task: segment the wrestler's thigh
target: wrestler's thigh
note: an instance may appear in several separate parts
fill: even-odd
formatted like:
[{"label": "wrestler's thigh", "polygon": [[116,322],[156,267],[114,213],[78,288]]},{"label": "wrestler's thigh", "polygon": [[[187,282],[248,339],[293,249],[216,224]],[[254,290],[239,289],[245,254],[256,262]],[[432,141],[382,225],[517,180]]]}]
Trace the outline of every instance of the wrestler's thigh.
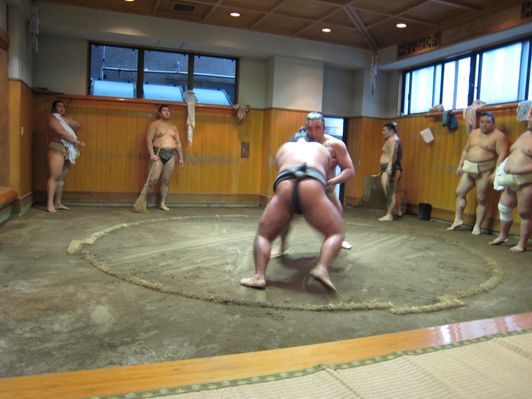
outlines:
[{"label": "wrestler's thigh", "polygon": [[519,188],[516,193],[517,197],[517,204],[520,214],[530,214],[532,211],[532,183],[526,185]]},{"label": "wrestler's thigh", "polygon": [[150,168],[153,167],[150,178],[150,182],[155,183],[153,182],[157,182],[161,174],[163,168],[162,161],[158,160],[157,161],[153,161],[152,165],[150,165]]},{"label": "wrestler's thigh", "polygon": [[399,185],[401,178],[402,173],[401,170],[396,170],[392,178],[392,182],[391,187],[392,192],[395,192],[399,186]]},{"label": "wrestler's thigh", "polygon": [[490,178],[491,172],[489,171],[485,171],[476,179],[475,183],[477,191],[477,200],[485,200],[488,194],[489,188],[491,185]]},{"label": "wrestler's thigh", "polygon": [[52,149],[48,149],[48,160],[50,173],[52,178],[57,178],[61,175],[65,162],[64,155]]},{"label": "wrestler's thigh", "polygon": [[64,180],[67,176],[69,172],[70,168],[71,165],[69,161],[65,161],[64,164],[61,174],[61,179]]},{"label": "wrestler's thigh", "polygon": [[291,209],[286,201],[275,194],[264,210],[259,222],[258,235],[266,238],[271,241],[277,237],[286,227],[289,224],[293,214]]},{"label": "wrestler's thigh", "polygon": [[389,179],[389,175],[385,172],[384,171],[381,175],[381,185],[385,193],[387,193],[388,189]]},{"label": "wrestler's thigh", "polygon": [[343,231],[342,226],[341,214],[338,210],[324,193],[320,187],[301,187],[300,195],[304,218],[309,224],[323,233],[327,236],[340,233]]},{"label": "wrestler's thigh", "polygon": [[475,185],[475,181],[470,175],[466,173],[462,173],[456,190],[456,193],[461,196],[465,196],[470,189]]},{"label": "wrestler's thigh", "polygon": [[174,154],[171,159],[163,166],[163,170],[162,173],[163,179],[168,180],[173,173],[175,169],[176,161],[176,157]]}]

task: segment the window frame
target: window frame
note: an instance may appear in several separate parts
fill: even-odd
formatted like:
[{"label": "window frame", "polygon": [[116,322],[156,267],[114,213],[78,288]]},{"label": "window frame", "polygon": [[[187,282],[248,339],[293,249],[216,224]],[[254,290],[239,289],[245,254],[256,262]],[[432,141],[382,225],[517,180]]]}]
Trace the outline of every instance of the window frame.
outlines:
[{"label": "window frame", "polygon": [[[526,75],[526,79],[524,83],[524,98],[519,98],[514,101],[495,103],[493,104],[502,104],[511,103],[517,101],[532,100],[532,95],[528,97],[530,81],[530,75],[532,72],[532,35],[526,37],[502,43],[492,46],[484,47],[474,51],[466,52],[446,58],[438,60],[440,61],[417,65],[402,71],[402,77],[400,111],[400,115],[417,115],[429,112],[429,110],[423,112],[413,113],[410,112],[412,101],[412,73],[417,70],[429,67],[433,67],[435,72],[438,65],[442,67],[441,79],[440,102],[442,102],[444,73],[445,69],[445,64],[451,62],[456,62],[462,59],[470,58],[469,86],[467,103],[470,104],[475,100],[479,100],[481,89],[481,79],[483,54],[490,51],[510,46],[519,43],[523,43],[523,48],[528,42],[528,54],[529,56]],[[408,107],[406,107],[405,88],[406,77],[410,73],[409,81],[408,98]],[[454,92],[453,107],[456,103],[456,73],[455,75],[455,88]],[[434,99],[434,88],[432,96]],[[518,97],[520,90],[518,89]],[[522,85],[522,82],[517,83]]]},{"label": "window frame", "polygon": [[[187,90],[193,90],[194,78],[194,56],[205,56],[215,58],[235,60],[235,93],[234,104],[230,104],[229,107],[238,103],[240,74],[240,61],[239,57],[219,55],[219,54],[202,53],[186,51],[180,51],[172,49],[119,44],[108,42],[92,41],[88,41],[88,48],[87,46],[88,58],[86,88],[87,96],[94,96],[90,93],[91,85],[91,75],[92,53],[91,49],[93,45],[117,47],[138,50],[137,79],[136,86],[136,97],[131,98],[157,102],[157,99],[145,99],[143,87],[144,79],[144,58],[145,51],[152,51],[183,54],[188,55],[188,65]],[[226,106],[215,104],[203,103],[203,105],[222,106]],[[173,102],[166,100],[160,100],[167,102]]]}]

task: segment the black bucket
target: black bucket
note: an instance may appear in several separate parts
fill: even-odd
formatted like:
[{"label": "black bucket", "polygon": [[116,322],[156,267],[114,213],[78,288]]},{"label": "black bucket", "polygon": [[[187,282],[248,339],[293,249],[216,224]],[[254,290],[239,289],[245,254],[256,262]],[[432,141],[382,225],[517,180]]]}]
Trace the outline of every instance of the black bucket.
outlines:
[{"label": "black bucket", "polygon": [[421,220],[430,220],[431,218],[432,205],[427,203],[420,203],[417,218]]}]

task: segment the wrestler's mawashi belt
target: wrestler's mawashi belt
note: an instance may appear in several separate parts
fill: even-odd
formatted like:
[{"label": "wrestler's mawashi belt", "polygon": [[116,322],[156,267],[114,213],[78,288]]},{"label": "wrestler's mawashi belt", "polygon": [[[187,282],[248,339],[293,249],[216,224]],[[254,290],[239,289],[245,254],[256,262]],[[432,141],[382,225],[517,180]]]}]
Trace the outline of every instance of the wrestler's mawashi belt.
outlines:
[{"label": "wrestler's mawashi belt", "polygon": [[299,193],[298,186],[300,181],[307,178],[317,179],[326,189],[327,183],[326,177],[318,170],[312,167],[308,167],[306,163],[293,166],[280,172],[273,183],[273,190],[275,191],[277,186],[281,181],[295,179],[296,183],[293,190],[293,198],[292,200],[295,214],[301,214],[302,212],[299,199]]},{"label": "wrestler's mawashi belt", "polygon": [[156,152],[157,153],[163,164],[163,165],[167,163],[172,157],[175,153],[177,149],[169,148],[171,149],[165,148],[163,148],[153,147],[155,153]]}]

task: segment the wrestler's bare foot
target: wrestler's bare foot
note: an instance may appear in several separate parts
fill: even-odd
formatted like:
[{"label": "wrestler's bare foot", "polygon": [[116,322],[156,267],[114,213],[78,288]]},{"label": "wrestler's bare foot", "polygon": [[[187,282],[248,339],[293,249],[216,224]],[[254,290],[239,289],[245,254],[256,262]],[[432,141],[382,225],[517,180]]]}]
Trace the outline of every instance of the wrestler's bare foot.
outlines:
[{"label": "wrestler's bare foot", "polygon": [[310,275],[320,282],[327,288],[333,291],[337,292],[336,288],[330,280],[328,272],[326,268],[319,266],[315,266],[309,273]]},{"label": "wrestler's bare foot", "polygon": [[164,204],[161,203],[159,207],[161,210],[168,211],[171,209],[169,208]]},{"label": "wrestler's bare foot", "polygon": [[526,250],[526,246],[524,247],[519,244],[517,244],[517,245],[511,248],[510,251],[516,253],[521,252],[525,252]]},{"label": "wrestler's bare foot", "polygon": [[48,212],[51,213],[55,213],[58,211],[53,207],[55,206],[48,205],[47,208]]},{"label": "wrestler's bare foot", "polygon": [[346,241],[343,241],[341,245],[341,248],[347,250],[353,249],[352,248],[352,244]]},{"label": "wrestler's bare foot", "polygon": [[446,229],[449,231],[453,231],[457,229],[459,227],[463,225],[463,221],[461,220],[455,220],[451,226]]},{"label": "wrestler's bare foot", "polygon": [[502,236],[499,235],[498,237],[490,242],[488,243],[491,245],[499,245],[503,243],[506,243],[510,240],[506,237]]},{"label": "wrestler's bare foot", "polygon": [[380,221],[393,221],[393,216],[389,214],[386,214],[386,215],[378,219]]},{"label": "wrestler's bare foot", "polygon": [[277,248],[272,250],[270,255],[270,259],[280,257],[286,255],[288,251],[288,249]]},{"label": "wrestler's bare foot", "polygon": [[259,276],[255,275],[255,276],[248,278],[241,279],[240,283],[242,286],[259,289],[264,289],[266,286],[266,282],[264,276]]},{"label": "wrestler's bare foot", "polygon": [[481,232],[480,226],[475,225],[473,228],[472,233],[472,235],[478,236],[482,233]]},{"label": "wrestler's bare foot", "polygon": [[66,206],[62,204],[56,204],[55,207],[56,210],[70,210],[71,208]]}]

